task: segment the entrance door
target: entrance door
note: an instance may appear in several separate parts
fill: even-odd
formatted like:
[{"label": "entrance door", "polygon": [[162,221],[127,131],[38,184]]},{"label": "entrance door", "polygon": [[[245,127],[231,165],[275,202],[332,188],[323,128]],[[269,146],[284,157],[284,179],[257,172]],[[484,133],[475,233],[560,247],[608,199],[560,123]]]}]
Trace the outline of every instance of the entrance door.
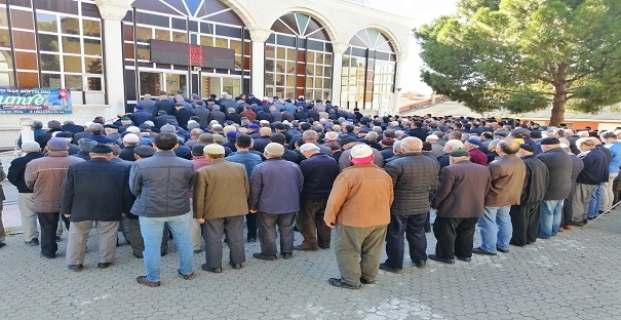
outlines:
[{"label": "entrance door", "polygon": [[184,92],[184,96],[188,96],[188,88],[187,75],[183,74],[165,73],[160,72],[140,71],[140,96],[142,97],[146,94],[150,94],[153,96],[158,96],[161,91],[165,91],[170,96],[175,96],[178,90],[182,90]]},{"label": "entrance door", "polygon": [[201,92],[201,96],[205,98],[211,94],[215,94],[219,97],[225,92],[235,97],[241,94],[241,78],[232,78],[219,76],[205,75],[202,77]]}]

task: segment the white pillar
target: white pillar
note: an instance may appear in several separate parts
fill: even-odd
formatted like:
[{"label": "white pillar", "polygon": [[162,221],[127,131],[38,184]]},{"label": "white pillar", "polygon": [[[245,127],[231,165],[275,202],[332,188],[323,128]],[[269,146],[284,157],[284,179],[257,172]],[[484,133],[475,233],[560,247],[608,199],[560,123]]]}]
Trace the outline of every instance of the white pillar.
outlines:
[{"label": "white pillar", "polygon": [[332,82],[332,90],[331,94],[332,98],[332,104],[342,107],[341,105],[342,83],[343,56],[349,45],[348,43],[340,42],[336,42],[332,44],[333,52],[333,59]]},{"label": "white pillar", "polygon": [[249,30],[252,42],[251,59],[251,90],[250,92],[260,99],[265,96],[265,42],[269,37],[273,31],[266,29],[257,29],[249,28]]},{"label": "white pillar", "polygon": [[95,0],[103,20],[103,27],[105,48],[104,51],[106,93],[107,103],[110,108],[110,117],[125,111],[125,87],[123,57],[123,44],[122,25],[121,21],[131,8],[132,0]]},{"label": "white pillar", "polygon": [[402,85],[406,75],[406,68],[407,64],[403,62],[405,62],[408,56],[408,52],[400,52],[396,54],[396,73],[394,87],[392,103],[392,110],[382,110],[382,112],[387,112],[392,115],[395,115],[399,113],[399,104],[401,92]]}]

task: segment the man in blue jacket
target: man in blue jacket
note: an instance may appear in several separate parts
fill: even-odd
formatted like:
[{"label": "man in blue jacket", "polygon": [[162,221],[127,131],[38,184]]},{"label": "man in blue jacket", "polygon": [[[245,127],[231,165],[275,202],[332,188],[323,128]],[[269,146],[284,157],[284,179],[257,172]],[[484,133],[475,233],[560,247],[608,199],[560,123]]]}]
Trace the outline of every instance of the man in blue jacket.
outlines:
[{"label": "man in blue jacket", "polygon": [[621,165],[621,142],[618,141],[617,135],[613,132],[606,132],[603,137],[606,143],[605,147],[610,151],[612,155],[612,159],[609,165],[609,177],[608,181],[603,184],[602,187],[605,196],[603,197],[602,206],[601,205],[602,210],[606,212],[611,210],[614,203],[614,197],[613,186],[615,178],[619,175],[619,168]]},{"label": "man in blue jacket", "polygon": [[165,222],[173,236],[173,240],[178,251],[180,265],[178,272],[184,279],[189,280],[194,279],[193,260],[193,247],[190,239],[189,230],[190,209],[189,190],[194,181],[194,171],[192,162],[178,157],[174,154],[174,149],[178,147],[178,137],[173,133],[160,133],[155,139],[154,144],[157,152],[150,158],[134,162],[131,168],[129,185],[132,193],[136,196],[131,212],[139,217],[140,229],[145,242],[144,259],[146,270],[146,276],[140,276],[136,278],[138,283],[153,287],[160,286],[161,267],[160,247]]},{"label": "man in blue jacket", "polygon": [[251,177],[251,192],[249,200],[249,207],[250,213],[258,213],[259,238],[261,245],[261,252],[253,255],[256,259],[273,260],[277,259],[276,236],[276,225],[280,232],[280,251],[283,258],[288,259],[292,258],[295,216],[299,209],[300,195],[304,182],[303,174],[297,164],[281,159],[284,152],[284,147],[276,143],[271,143],[266,146],[264,154],[266,161],[254,167]]}]

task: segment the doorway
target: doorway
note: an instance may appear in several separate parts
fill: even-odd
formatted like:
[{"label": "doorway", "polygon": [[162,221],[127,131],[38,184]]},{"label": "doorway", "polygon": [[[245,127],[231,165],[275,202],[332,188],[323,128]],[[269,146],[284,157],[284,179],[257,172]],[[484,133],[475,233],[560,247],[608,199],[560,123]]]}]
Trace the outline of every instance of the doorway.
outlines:
[{"label": "doorway", "polygon": [[188,87],[187,74],[182,74],[158,72],[140,71],[140,96],[142,97],[146,94],[150,94],[153,96],[158,96],[161,91],[165,91],[170,96],[176,96],[178,90],[182,90],[185,97],[189,96]]},{"label": "doorway", "polygon": [[216,94],[219,98],[224,91],[234,97],[241,95],[241,78],[224,77],[220,76],[210,75],[203,75],[201,80],[201,96],[205,98],[209,97],[210,94]]}]

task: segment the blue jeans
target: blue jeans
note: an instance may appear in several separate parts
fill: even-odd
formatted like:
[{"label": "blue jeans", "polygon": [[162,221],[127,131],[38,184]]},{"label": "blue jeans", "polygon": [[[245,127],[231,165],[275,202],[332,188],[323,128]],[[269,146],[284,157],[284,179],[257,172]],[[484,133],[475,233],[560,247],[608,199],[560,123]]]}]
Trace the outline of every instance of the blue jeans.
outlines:
[{"label": "blue jeans", "polygon": [[556,235],[558,232],[561,223],[563,210],[564,200],[543,200],[540,206],[541,214],[538,234],[540,238],[546,239]]},{"label": "blue jeans", "polygon": [[482,240],[481,249],[487,252],[496,253],[497,249],[507,250],[511,247],[509,243],[512,236],[512,227],[510,215],[510,206],[496,207],[484,207],[484,216],[478,219],[477,225],[481,232],[481,236]]},{"label": "blue jeans", "polygon": [[601,182],[591,196],[590,200],[589,201],[589,205],[587,214],[587,218],[594,218],[598,216],[602,198],[603,193],[602,186]]},{"label": "blue jeans", "polygon": [[159,281],[161,274],[161,257],[160,249],[164,224],[166,223],[173,236],[173,241],[177,249],[179,257],[179,272],[184,275],[192,274],[193,270],[193,247],[189,233],[189,213],[170,217],[139,217],[140,227],[144,242],[145,248],[143,253],[147,279],[150,281]]}]

